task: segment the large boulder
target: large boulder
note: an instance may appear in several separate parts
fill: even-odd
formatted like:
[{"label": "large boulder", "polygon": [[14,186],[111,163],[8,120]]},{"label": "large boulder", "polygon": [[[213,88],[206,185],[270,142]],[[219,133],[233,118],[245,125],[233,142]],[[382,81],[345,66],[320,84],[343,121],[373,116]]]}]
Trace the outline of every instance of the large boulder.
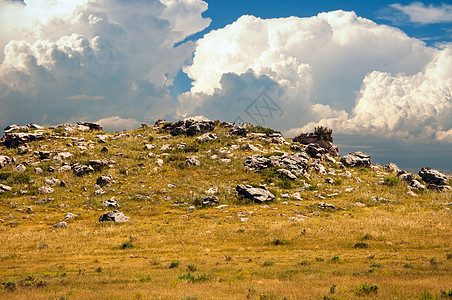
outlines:
[{"label": "large boulder", "polygon": [[371,157],[368,155],[362,152],[352,152],[344,156],[341,160],[341,161],[345,166],[350,167],[370,167],[371,165]]},{"label": "large boulder", "polygon": [[3,155],[0,155],[0,169],[4,167],[11,162],[11,158],[7,156]]},{"label": "large boulder", "polygon": [[94,170],[92,166],[88,166],[78,163],[76,163],[71,166],[73,171],[76,176],[80,176],[79,177],[89,173],[94,172]]},{"label": "large boulder", "polygon": [[103,131],[103,127],[102,129],[101,125],[95,123],[89,122],[77,122],[78,125],[89,127],[90,130],[94,130]]},{"label": "large boulder", "polygon": [[229,131],[229,135],[235,135],[239,136],[246,137],[249,131],[248,130],[245,126],[233,126]]},{"label": "large boulder", "polygon": [[447,176],[443,173],[437,170],[433,169],[429,167],[425,167],[420,170],[418,174],[422,179],[426,183],[440,186],[447,185],[448,181]]},{"label": "large boulder", "polygon": [[98,178],[97,177],[96,183],[100,186],[105,186],[109,185],[113,182],[113,178],[110,174],[106,174],[104,175],[103,175]]},{"label": "large boulder", "polygon": [[238,185],[236,188],[237,194],[243,196],[243,197],[251,200],[254,202],[262,203],[266,202],[273,201],[275,197],[271,192],[266,189],[262,188],[255,188],[249,185]]},{"label": "large boulder", "polygon": [[310,156],[315,158],[319,158],[325,154],[329,154],[333,156],[339,156],[339,148],[333,144],[333,139],[330,134],[327,139],[324,135],[320,135],[312,133],[302,133],[294,138],[292,142],[299,143],[304,145],[308,145],[306,151]]},{"label": "large boulder", "polygon": [[304,153],[296,153],[294,154],[285,154],[281,156],[271,156],[270,158],[266,158],[260,155],[254,155],[247,158],[244,163],[245,168],[258,172],[265,168],[272,167],[289,170],[294,176],[304,175],[306,172],[307,165],[309,161],[309,157]]},{"label": "large boulder", "polygon": [[269,167],[271,166],[270,161],[270,159],[266,158],[261,155],[253,155],[249,157],[248,156],[244,163],[245,168],[250,169],[256,172]]},{"label": "large boulder", "polygon": [[108,222],[108,221],[112,222],[116,222],[120,223],[129,221],[129,218],[125,216],[124,215],[124,214],[120,212],[115,210],[116,211],[110,211],[103,214],[99,217],[99,222]]},{"label": "large boulder", "polygon": [[217,135],[213,133],[206,133],[196,138],[196,141],[200,143],[203,143],[211,141],[216,140],[218,139]]},{"label": "large boulder", "polygon": [[3,136],[2,140],[3,144],[4,145],[8,148],[16,148],[27,143],[38,140],[43,140],[44,138],[43,134],[37,133],[22,133],[18,132],[20,133],[7,133]]},{"label": "large boulder", "polygon": [[209,132],[213,131],[215,127],[215,123],[213,121],[203,120],[199,121],[193,120],[187,119],[189,120],[181,120],[175,123],[168,125],[165,129],[169,130],[172,136],[184,135],[189,136],[194,136],[203,134]]}]

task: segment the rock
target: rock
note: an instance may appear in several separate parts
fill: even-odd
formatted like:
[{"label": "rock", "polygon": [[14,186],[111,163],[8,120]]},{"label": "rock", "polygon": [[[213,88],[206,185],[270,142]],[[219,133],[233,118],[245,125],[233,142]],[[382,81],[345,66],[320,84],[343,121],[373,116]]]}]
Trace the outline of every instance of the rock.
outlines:
[{"label": "rock", "polygon": [[313,144],[310,150],[312,154],[311,157],[317,157],[318,153],[322,155],[328,153],[333,156],[339,156],[339,148],[333,144],[333,139],[330,134],[328,138],[323,135],[319,135],[312,133],[303,133],[293,138],[293,142],[302,144],[307,145]]},{"label": "rock", "polygon": [[308,153],[311,157],[316,158],[320,158],[324,155],[328,153],[328,151],[327,149],[322,147],[317,144],[313,143],[309,144],[308,144],[306,148],[306,153]]},{"label": "rock", "polygon": [[396,176],[399,180],[406,181],[404,182],[411,183],[414,179],[415,181],[415,176],[412,174],[404,170],[402,170],[398,172]]},{"label": "rock", "polygon": [[11,161],[10,157],[2,155],[0,155],[0,169],[1,169],[11,162]]},{"label": "rock", "polygon": [[3,136],[2,141],[3,139],[3,144],[8,148],[16,148],[27,143],[38,140],[43,140],[44,138],[45,137],[41,134],[37,133],[7,133]]},{"label": "rock", "polygon": [[371,157],[362,152],[352,152],[347,155],[346,155],[341,159],[341,163],[348,167],[369,167],[370,169],[371,163]]},{"label": "rock", "polygon": [[175,123],[168,125],[165,129],[169,130],[172,136],[182,135],[191,136],[201,135],[202,134],[213,131],[215,127],[215,123],[212,121],[204,120],[200,120],[200,121],[188,119],[189,120],[181,120]]},{"label": "rock", "polygon": [[16,152],[20,155],[23,155],[27,153],[31,150],[29,145],[26,142],[25,144],[18,147],[18,151]]},{"label": "rock", "polygon": [[109,151],[109,149],[105,146],[101,149],[101,153],[108,153]]},{"label": "rock", "polygon": [[216,194],[218,191],[218,187],[214,187],[210,188],[204,193],[213,195]]},{"label": "rock", "polygon": [[322,164],[318,163],[314,163],[312,166],[317,174],[326,175],[327,175],[327,171],[325,167]]},{"label": "rock", "polygon": [[64,165],[60,167],[59,167],[57,171],[60,173],[62,172],[66,172],[71,170],[73,168],[69,165]]},{"label": "rock", "polygon": [[447,185],[443,185],[429,184],[427,187],[427,189],[431,190],[440,191],[438,192],[447,191],[451,191],[452,189],[451,187]]},{"label": "rock", "polygon": [[161,152],[165,152],[170,151],[174,148],[169,144],[164,144],[160,149]]},{"label": "rock", "polygon": [[35,168],[35,172],[37,175],[41,175],[43,172],[42,168],[38,167]]},{"label": "rock", "polygon": [[89,130],[94,130],[103,131],[103,128],[98,124],[90,122],[77,122],[78,125],[85,126],[89,128]]},{"label": "rock", "polygon": [[248,133],[248,129],[244,126],[236,126],[232,128],[228,131],[229,135],[234,135],[239,136],[246,137]]},{"label": "rock", "polygon": [[63,160],[68,159],[74,156],[73,155],[73,154],[69,152],[61,152],[56,155],[59,157]]},{"label": "rock", "polygon": [[49,159],[50,157],[50,152],[46,151],[39,151],[38,154],[40,159],[42,160]]},{"label": "rock", "polygon": [[423,186],[418,180],[414,179],[408,184],[413,188],[423,190],[427,189],[426,188],[424,184]]},{"label": "rock", "polygon": [[43,186],[39,188],[38,191],[39,194],[50,194],[54,192],[54,189],[48,186]]},{"label": "rock", "polygon": [[198,166],[200,165],[200,161],[199,161],[197,156],[190,156],[186,158],[186,164],[189,166]]},{"label": "rock", "polygon": [[113,182],[113,178],[110,174],[106,174],[99,177],[96,181],[96,183],[100,186],[104,186],[109,185]]},{"label": "rock", "polygon": [[120,206],[118,202],[116,200],[112,199],[109,199],[105,201],[101,204],[106,207],[118,208]]},{"label": "rock", "polygon": [[74,218],[78,216],[72,213],[68,212],[63,219],[65,220],[69,220]]},{"label": "rock", "polygon": [[203,143],[211,141],[216,140],[218,139],[217,135],[213,133],[206,133],[196,138],[196,141],[200,143]]},{"label": "rock", "polygon": [[94,172],[94,170],[92,166],[88,166],[78,163],[76,163],[71,166],[71,167],[75,175],[79,177],[89,173]]},{"label": "rock", "polygon": [[3,193],[10,191],[11,191],[12,188],[9,186],[2,184],[0,184],[0,194]]},{"label": "rock", "polygon": [[278,169],[277,171],[284,177],[291,180],[296,180],[297,178],[297,176],[296,176],[290,171],[286,169]]},{"label": "rock", "polygon": [[26,171],[26,167],[22,164],[17,165],[14,169],[14,171],[21,173],[25,171]]},{"label": "rock", "polygon": [[442,185],[447,185],[448,181],[448,179],[446,175],[438,170],[432,169],[429,167],[424,167],[418,173],[421,177],[423,181],[429,184],[437,185],[441,186]]},{"label": "rock", "polygon": [[54,227],[51,228],[64,228],[68,226],[67,222],[63,221],[61,222],[60,222],[52,226]]},{"label": "rock", "polygon": [[283,145],[285,142],[286,141],[283,136],[279,133],[270,133],[272,134],[268,134],[268,139],[270,143],[279,145]]},{"label": "rock", "polygon": [[101,188],[99,189],[98,189],[94,192],[95,196],[98,196],[106,193],[106,191],[105,191]]},{"label": "rock", "polygon": [[115,210],[116,211],[110,211],[103,214],[99,217],[99,222],[104,222],[109,221],[121,223],[121,222],[125,222],[129,221],[129,218],[125,216],[124,215],[124,214],[120,212]]},{"label": "rock", "polygon": [[318,207],[322,209],[327,209],[327,208],[331,209],[335,209],[333,210],[337,209],[335,205],[328,203],[324,202],[320,202],[319,204],[318,202]]},{"label": "rock", "polygon": [[219,200],[217,196],[208,196],[195,200],[194,204],[198,206],[213,206],[219,204]]},{"label": "rock", "polygon": [[297,153],[293,154],[285,154],[282,156],[272,156],[269,158],[271,167],[280,167],[288,170],[294,174],[295,176],[306,175],[306,171],[307,165],[309,161],[309,157],[304,153]]},{"label": "rock", "polygon": [[258,172],[263,169],[267,168],[271,166],[270,161],[271,160],[260,155],[253,155],[249,157],[248,156],[244,163],[245,168],[251,169],[252,170],[256,172]]},{"label": "rock", "polygon": [[220,162],[225,163],[230,163],[231,161],[231,159],[227,158],[222,158],[221,157]]},{"label": "rock", "polygon": [[263,202],[273,201],[275,197],[271,192],[265,189],[261,188],[253,188],[252,186],[248,185],[238,185],[236,188],[237,193],[242,196],[253,201],[254,202],[265,203]]},{"label": "rock", "polygon": [[400,172],[400,170],[395,163],[391,162],[391,163],[386,164],[384,167],[385,170],[389,172],[398,173]]},{"label": "rock", "polygon": [[94,170],[99,171],[108,166],[109,166],[110,162],[106,160],[91,160],[90,159],[89,164]]},{"label": "rock", "polygon": [[53,166],[49,166],[47,169],[47,171],[51,173],[55,171],[55,168]]},{"label": "rock", "polygon": [[158,159],[157,158],[156,163],[158,166],[163,166],[164,162],[162,159]]},{"label": "rock", "polygon": [[61,185],[61,180],[54,178],[45,178],[43,182],[45,182],[43,183],[49,186]]}]

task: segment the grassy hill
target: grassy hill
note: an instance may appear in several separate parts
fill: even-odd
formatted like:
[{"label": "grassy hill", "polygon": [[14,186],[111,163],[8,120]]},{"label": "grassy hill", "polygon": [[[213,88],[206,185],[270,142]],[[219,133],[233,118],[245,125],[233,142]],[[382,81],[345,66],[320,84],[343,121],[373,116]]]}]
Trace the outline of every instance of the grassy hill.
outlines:
[{"label": "grassy hill", "polygon": [[[291,141],[273,141],[269,136],[273,131],[250,126],[246,136],[231,135],[229,125],[216,122],[213,133],[219,138],[201,143],[196,136],[170,135],[171,124],[165,123],[117,133],[110,133],[73,126],[50,128],[20,128],[11,132],[37,133],[41,139],[28,141],[27,145],[0,146],[0,155],[10,158],[0,170],[0,184],[11,188],[0,193],[0,299],[357,299],[452,299],[452,192],[411,189],[391,171],[379,166],[353,168],[342,165],[339,157],[324,155],[321,160],[309,159],[305,173],[293,181],[280,173],[277,167],[269,167],[257,172],[244,167],[244,163],[252,154],[267,158],[305,152],[306,146]],[[259,203],[236,194],[238,184],[264,187],[276,197],[272,202]],[[128,222],[98,222],[102,213],[118,210],[129,218]],[[216,196],[219,203],[202,205],[203,197]],[[77,163],[87,167],[85,175],[74,171]],[[108,200],[117,201],[119,208],[106,207],[103,203]],[[187,157],[195,156],[200,165],[187,164]],[[103,175],[109,175],[106,183],[97,179]],[[63,221],[68,225],[61,228],[53,226]],[[323,166],[326,172],[319,172],[315,165]]]}]

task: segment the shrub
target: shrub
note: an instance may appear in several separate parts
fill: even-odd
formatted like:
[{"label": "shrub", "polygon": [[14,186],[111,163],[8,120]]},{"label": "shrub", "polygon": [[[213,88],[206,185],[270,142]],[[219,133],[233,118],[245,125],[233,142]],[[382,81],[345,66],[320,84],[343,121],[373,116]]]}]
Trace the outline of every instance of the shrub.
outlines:
[{"label": "shrub", "polygon": [[452,299],[452,289],[448,290],[450,291],[445,291],[441,290],[441,298],[447,298]]},{"label": "shrub", "polygon": [[179,263],[180,264],[178,260],[172,260],[169,267],[170,269],[179,267]]},{"label": "shrub", "polygon": [[287,241],[283,239],[275,239],[270,243],[273,245],[284,245],[288,244],[288,241]]},{"label": "shrub", "polygon": [[189,272],[188,272],[179,276],[178,279],[184,281],[191,283],[194,283],[203,281],[207,281],[211,279],[209,275],[205,274],[202,274],[194,275]]},{"label": "shrub", "polygon": [[197,267],[195,265],[189,264],[187,267],[187,271],[189,271],[193,272],[197,271]]},{"label": "shrub", "polygon": [[385,177],[384,180],[384,184],[388,186],[395,186],[401,181],[396,177]]},{"label": "shrub", "polygon": [[268,134],[279,133],[280,135],[280,131],[273,130],[273,129],[260,126],[251,126],[247,127],[248,131],[254,133],[263,133]]},{"label": "shrub", "polygon": [[274,262],[270,260],[267,260],[263,262],[262,265],[262,266],[267,267],[267,266],[271,266],[275,263]]},{"label": "shrub", "polygon": [[124,242],[120,247],[120,249],[131,249],[136,248],[136,247],[133,243],[135,239],[132,237],[130,237],[129,240]]},{"label": "shrub", "polygon": [[332,135],[332,129],[326,128],[328,127],[319,126],[314,128],[314,134],[320,136],[323,140],[333,142]]},{"label": "shrub", "polygon": [[365,283],[363,284],[358,286],[355,290],[355,294],[358,296],[366,296],[372,294],[374,294],[378,292],[378,287],[376,284],[372,284],[370,285]]},{"label": "shrub", "polygon": [[369,248],[369,247],[368,243],[364,242],[356,242],[353,247],[353,248],[358,249],[365,249]]}]

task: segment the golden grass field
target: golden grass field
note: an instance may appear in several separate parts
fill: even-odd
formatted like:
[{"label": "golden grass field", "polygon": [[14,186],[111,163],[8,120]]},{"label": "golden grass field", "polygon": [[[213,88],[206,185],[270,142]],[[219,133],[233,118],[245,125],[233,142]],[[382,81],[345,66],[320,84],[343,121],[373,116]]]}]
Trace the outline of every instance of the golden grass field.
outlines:
[{"label": "golden grass field", "polygon": [[[291,152],[288,145],[277,147],[265,141],[241,140],[227,136],[224,128],[219,127],[214,130],[220,140],[198,145],[191,137],[158,138],[168,135],[150,127],[125,132],[130,136],[110,140],[105,144],[97,143],[96,132],[73,132],[66,137],[83,137],[85,142],[93,141],[85,152],[66,144],[72,140],[50,138],[50,134],[65,136],[61,130],[47,129],[47,140],[30,143],[32,151],[20,156],[16,150],[0,146],[0,155],[12,156],[17,160],[1,169],[1,183],[12,186],[12,191],[0,195],[0,299],[452,299],[452,198],[452,192],[421,191],[409,197],[406,183],[383,184],[384,179],[395,177],[382,169],[350,169],[352,178],[345,178],[335,164],[323,163],[337,175],[327,175],[335,180],[334,184],[325,183],[325,176],[310,172],[309,188],[302,190],[302,181],[290,182],[270,175],[246,171],[242,164],[245,158],[255,153],[245,148],[230,151],[230,164],[209,157],[215,153],[220,158],[227,155],[221,148],[248,143],[261,144],[268,153]],[[46,167],[62,165],[52,160],[42,161],[32,152],[41,150],[54,153],[66,151],[75,155],[66,161],[86,163],[91,159],[115,160],[115,166],[77,178],[72,172],[48,172]],[[276,197],[275,201],[266,205],[246,202],[234,195],[235,185],[242,184],[267,184]],[[131,219],[127,223],[98,222],[99,215],[111,209],[103,207],[102,202],[113,197],[121,204],[119,210]],[[217,187],[220,204],[229,206],[188,209],[210,187]],[[55,192],[49,195],[41,195],[36,192],[45,177],[55,177],[65,181],[68,187],[54,187]],[[106,194],[95,196],[96,178],[105,173],[111,174],[116,182],[105,188]],[[78,216],[67,221],[69,227],[54,229],[53,225],[61,221],[68,211]],[[198,167],[186,167],[185,156],[196,155],[202,164]],[[303,200],[285,199],[282,194],[300,192]],[[164,144],[170,144],[176,149],[163,156],[159,149]],[[20,174],[12,169],[22,162],[28,162],[27,170]],[[321,209],[316,205],[321,201],[334,204],[338,209]],[[182,142],[197,153],[186,153],[176,147]],[[148,157],[150,151],[165,161],[161,167],[156,165],[157,157]],[[46,197],[54,198],[43,205],[35,202]],[[38,176],[33,169],[40,166],[45,172]],[[155,144],[158,148],[146,150],[144,144]],[[109,148],[108,154],[100,151],[105,146]],[[299,221],[290,221],[289,217],[296,217]]]}]

